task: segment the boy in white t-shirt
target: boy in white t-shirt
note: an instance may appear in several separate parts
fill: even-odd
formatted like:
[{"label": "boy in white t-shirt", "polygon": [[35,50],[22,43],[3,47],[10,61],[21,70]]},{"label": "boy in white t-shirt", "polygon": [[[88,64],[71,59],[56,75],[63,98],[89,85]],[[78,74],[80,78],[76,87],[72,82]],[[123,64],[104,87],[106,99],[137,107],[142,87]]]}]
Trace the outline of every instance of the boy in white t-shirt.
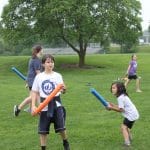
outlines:
[{"label": "boy in white t-shirt", "polygon": [[[63,141],[64,150],[70,150],[69,145],[69,141],[68,143],[65,125],[65,117],[66,115],[64,107],[62,105],[60,97],[61,92],[59,92],[49,104],[41,111],[39,121],[38,133],[40,134],[41,150],[46,150],[47,133],[48,135],[49,133],[51,123],[54,123],[54,128],[56,133],[60,133],[61,136]],[[54,57],[51,55],[47,54],[43,56],[42,60],[42,64],[44,68],[44,72],[38,74],[35,78],[32,88],[32,110],[34,113],[35,105],[37,100],[36,97],[40,94],[41,102],[44,101],[47,96],[55,89],[58,84],[63,84],[64,86],[62,92],[65,92],[65,88],[66,90],[61,74],[57,73],[58,72],[53,71],[54,65]]]},{"label": "boy in white t-shirt", "polygon": [[132,138],[131,136],[131,132],[130,130],[132,127],[136,119],[137,120],[139,118],[139,114],[138,111],[135,106],[132,102],[128,96],[128,95],[126,91],[126,87],[125,89],[124,83],[120,82],[113,82],[111,86],[111,90],[112,94],[116,96],[117,97],[118,105],[115,105],[111,103],[110,102],[107,108],[108,110],[112,110],[122,113],[122,114],[124,118],[122,126],[121,124],[121,129],[124,139],[125,143],[123,143],[127,146],[130,146]]}]

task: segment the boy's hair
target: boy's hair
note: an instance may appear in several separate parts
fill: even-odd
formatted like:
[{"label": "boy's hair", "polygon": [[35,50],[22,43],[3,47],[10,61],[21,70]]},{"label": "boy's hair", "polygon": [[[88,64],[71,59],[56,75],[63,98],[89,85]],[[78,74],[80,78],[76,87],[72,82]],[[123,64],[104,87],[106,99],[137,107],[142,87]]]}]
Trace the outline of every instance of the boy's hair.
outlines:
[{"label": "boy's hair", "polygon": [[55,60],[53,56],[49,54],[45,54],[44,56],[43,54],[42,60],[42,64],[44,64],[47,59],[50,58],[54,63],[55,61]]},{"label": "boy's hair", "polygon": [[118,82],[113,82],[111,86],[111,93],[112,91],[112,86],[115,84],[117,88],[117,91],[116,96],[118,97],[122,94],[124,94],[128,96],[128,94],[126,90],[125,86],[123,82],[120,82],[116,81]]},{"label": "boy's hair", "polygon": [[36,45],[33,47],[32,56],[33,59],[37,57],[37,55],[42,49],[43,48],[39,45]]}]

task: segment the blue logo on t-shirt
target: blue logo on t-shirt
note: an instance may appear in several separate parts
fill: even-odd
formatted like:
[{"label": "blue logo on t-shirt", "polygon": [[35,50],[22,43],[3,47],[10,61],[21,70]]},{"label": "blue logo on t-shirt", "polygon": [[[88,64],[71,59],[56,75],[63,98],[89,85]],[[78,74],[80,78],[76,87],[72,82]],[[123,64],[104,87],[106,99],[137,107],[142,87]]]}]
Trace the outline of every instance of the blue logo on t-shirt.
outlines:
[{"label": "blue logo on t-shirt", "polygon": [[42,90],[44,93],[44,94],[48,95],[53,91],[55,87],[53,82],[50,82],[50,80],[45,80],[42,84]]}]

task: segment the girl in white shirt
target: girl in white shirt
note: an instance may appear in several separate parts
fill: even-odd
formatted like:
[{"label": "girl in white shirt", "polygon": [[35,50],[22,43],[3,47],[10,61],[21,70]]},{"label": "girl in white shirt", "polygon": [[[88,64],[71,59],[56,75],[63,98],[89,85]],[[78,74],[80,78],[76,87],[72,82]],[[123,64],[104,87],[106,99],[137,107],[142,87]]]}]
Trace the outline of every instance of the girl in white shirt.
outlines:
[{"label": "girl in white shirt", "polygon": [[112,82],[111,89],[111,93],[117,97],[118,105],[115,105],[111,103],[110,102],[107,108],[108,110],[112,110],[122,113],[122,114],[124,118],[123,122],[121,126],[121,130],[124,138],[125,143],[123,143],[127,146],[130,146],[132,138],[131,136],[131,132],[130,130],[132,127],[136,119],[137,120],[139,118],[139,114],[138,111],[135,106],[132,102],[128,96],[127,92],[126,91],[126,87],[125,89],[124,83],[120,82],[114,82],[113,84]]}]

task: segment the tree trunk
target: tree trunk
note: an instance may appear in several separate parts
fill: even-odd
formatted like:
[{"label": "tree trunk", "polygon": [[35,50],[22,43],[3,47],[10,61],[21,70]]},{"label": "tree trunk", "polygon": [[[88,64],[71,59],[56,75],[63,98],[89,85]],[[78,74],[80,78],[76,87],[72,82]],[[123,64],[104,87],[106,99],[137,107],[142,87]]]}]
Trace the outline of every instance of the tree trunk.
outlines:
[{"label": "tree trunk", "polygon": [[87,43],[84,44],[82,39],[80,35],[79,45],[79,49],[78,49],[71,43],[63,36],[62,38],[73,50],[77,53],[79,57],[79,61],[78,66],[81,68],[83,68],[85,64],[85,60],[87,45]]},{"label": "tree trunk", "polygon": [[86,55],[85,51],[81,51],[81,49],[79,53],[78,52],[79,60],[79,64],[78,64],[80,68],[83,68],[85,64],[85,53]]}]

